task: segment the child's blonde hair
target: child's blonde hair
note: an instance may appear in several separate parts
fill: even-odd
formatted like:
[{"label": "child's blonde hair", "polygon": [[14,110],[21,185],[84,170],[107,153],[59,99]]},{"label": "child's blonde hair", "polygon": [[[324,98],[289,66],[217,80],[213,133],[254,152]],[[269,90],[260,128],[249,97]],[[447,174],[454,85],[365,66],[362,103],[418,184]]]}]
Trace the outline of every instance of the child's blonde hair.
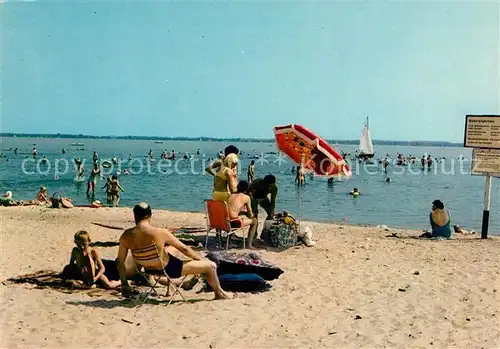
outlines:
[{"label": "child's blonde hair", "polygon": [[77,242],[81,242],[85,240],[86,240],[90,242],[90,236],[88,232],[87,231],[81,230],[82,231],[78,231],[74,236],[74,241]]}]

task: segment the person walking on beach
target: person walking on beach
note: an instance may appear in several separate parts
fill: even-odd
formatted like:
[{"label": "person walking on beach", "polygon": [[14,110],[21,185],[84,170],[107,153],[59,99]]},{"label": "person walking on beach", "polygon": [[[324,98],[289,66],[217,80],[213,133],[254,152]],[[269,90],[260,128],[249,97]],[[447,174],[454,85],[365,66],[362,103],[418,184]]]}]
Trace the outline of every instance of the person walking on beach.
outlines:
[{"label": "person walking on beach", "polygon": [[99,157],[98,153],[95,150],[93,153],[93,163],[96,164],[98,163]]},{"label": "person walking on beach", "polygon": [[[135,222],[135,226],[124,231],[119,240],[119,249],[117,258],[117,262],[121,283],[121,291],[124,296],[129,296],[135,294],[127,280],[125,263],[129,250],[132,251],[146,248],[154,244],[162,261],[153,260],[153,262],[143,261],[141,266],[148,270],[164,270],[170,277],[176,279],[184,275],[190,275],[205,274],[208,282],[215,294],[215,299],[229,299],[230,297],[225,293],[221,287],[217,273],[217,267],[214,262],[204,259],[195,251],[178,240],[170,230],[156,227],[151,224],[152,211],[150,205],[142,201],[133,208]],[[174,257],[180,253],[190,259],[184,261],[176,257]]]},{"label": "person walking on beach", "polygon": [[255,161],[253,160],[252,159],[248,168],[248,172],[247,175],[248,179],[248,183],[250,184],[254,181],[255,173]]}]

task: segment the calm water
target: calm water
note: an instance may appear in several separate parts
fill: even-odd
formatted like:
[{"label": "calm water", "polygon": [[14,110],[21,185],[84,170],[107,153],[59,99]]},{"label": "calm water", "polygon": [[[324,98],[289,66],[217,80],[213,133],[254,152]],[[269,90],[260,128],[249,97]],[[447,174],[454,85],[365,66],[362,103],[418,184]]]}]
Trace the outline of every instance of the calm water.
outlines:
[{"label": "calm water", "polygon": [[[375,151],[381,156],[388,153],[394,158],[398,152],[415,155],[419,160],[423,153],[430,153],[433,157],[446,158],[431,172],[422,172],[418,163],[409,169],[390,165],[388,175],[393,181],[389,184],[384,182],[385,176],[377,165],[353,168],[353,178],[328,185],[325,179],[307,180],[304,188],[297,188],[294,184],[294,176],[291,172],[292,164],[287,160],[281,163],[275,162],[276,155],[267,155],[265,164],[256,163],[257,177],[272,173],[277,176],[279,185],[278,210],[286,210],[305,219],[321,221],[340,221],[359,224],[382,224],[419,229],[427,229],[430,203],[439,197],[451,211],[453,223],[477,231],[481,229],[484,189],[484,177],[469,175],[471,150],[461,148],[389,147],[378,146]],[[153,207],[182,211],[203,211],[203,199],[211,197],[212,178],[203,172],[206,162],[227,144],[214,142],[166,141],[160,145],[153,141],[117,140],[14,138],[2,138],[2,150],[6,157],[0,160],[0,191],[13,190],[14,199],[34,199],[41,184],[47,186],[49,194],[58,192],[71,197],[76,204],[87,204],[86,191],[86,182],[75,182],[75,169],[71,161],[77,156],[87,160],[85,168],[88,175],[93,150],[98,150],[101,159],[118,158],[127,160],[131,153],[134,159],[130,164],[125,160],[121,169],[130,168],[132,175],[120,175],[120,182],[125,189],[120,204],[130,206],[142,200],[148,201]],[[260,143],[241,143],[236,144],[244,153],[241,159],[241,179],[246,179],[246,169],[250,161],[249,156],[255,153],[277,152],[274,144]],[[179,158],[184,152],[195,153],[199,148],[202,155],[193,157],[193,161],[181,160],[174,163],[170,168],[158,161],[149,163],[145,158],[149,149],[153,149],[154,157],[158,160],[162,151],[175,149]],[[494,177],[490,213],[490,233],[500,233],[500,180]],[[29,161],[34,142],[39,152],[38,162],[44,155],[48,160],[48,165]],[[100,189],[104,184],[104,180],[98,181],[96,199],[105,202],[105,194]],[[356,199],[347,194],[354,187],[360,188],[362,195]],[[354,152],[355,146],[337,145],[338,150]],[[74,142],[84,143],[83,147],[69,146]],[[59,158],[58,177],[55,168],[55,160]],[[66,160],[70,165],[68,171],[64,171]],[[18,148],[17,156],[9,148]],[[462,155],[466,158],[465,162],[457,160]],[[63,148],[68,151],[62,156]]]}]

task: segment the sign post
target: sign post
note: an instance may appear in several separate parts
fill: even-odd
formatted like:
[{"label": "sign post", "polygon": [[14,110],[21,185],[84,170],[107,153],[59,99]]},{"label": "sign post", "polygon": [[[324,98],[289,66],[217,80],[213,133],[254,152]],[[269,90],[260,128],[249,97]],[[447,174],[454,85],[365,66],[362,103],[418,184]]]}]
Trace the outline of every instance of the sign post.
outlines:
[{"label": "sign post", "polygon": [[481,175],[486,176],[485,181],[484,203],[482,224],[481,239],[486,239],[488,235],[489,221],[489,214],[491,199],[491,188],[492,176],[500,176],[500,115],[467,115],[465,124],[464,147],[474,148],[473,153],[471,175]]},{"label": "sign post", "polygon": [[486,239],[488,234],[489,222],[489,211],[490,207],[491,191],[491,185],[492,177],[489,175],[486,176],[485,187],[484,204],[483,213],[482,226],[481,235],[481,239]]}]

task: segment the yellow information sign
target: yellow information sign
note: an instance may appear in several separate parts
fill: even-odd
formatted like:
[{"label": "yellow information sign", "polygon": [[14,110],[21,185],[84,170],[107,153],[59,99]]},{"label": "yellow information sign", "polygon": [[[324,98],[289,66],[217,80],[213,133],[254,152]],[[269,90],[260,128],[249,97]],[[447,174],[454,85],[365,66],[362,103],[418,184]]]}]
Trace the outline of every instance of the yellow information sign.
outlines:
[{"label": "yellow information sign", "polygon": [[500,149],[500,115],[467,115],[466,118],[465,130],[464,147],[474,148],[495,149]]},{"label": "yellow information sign", "polygon": [[500,176],[500,149],[482,149],[476,148],[473,149],[472,164],[472,174],[477,175],[490,175],[495,177]]}]

